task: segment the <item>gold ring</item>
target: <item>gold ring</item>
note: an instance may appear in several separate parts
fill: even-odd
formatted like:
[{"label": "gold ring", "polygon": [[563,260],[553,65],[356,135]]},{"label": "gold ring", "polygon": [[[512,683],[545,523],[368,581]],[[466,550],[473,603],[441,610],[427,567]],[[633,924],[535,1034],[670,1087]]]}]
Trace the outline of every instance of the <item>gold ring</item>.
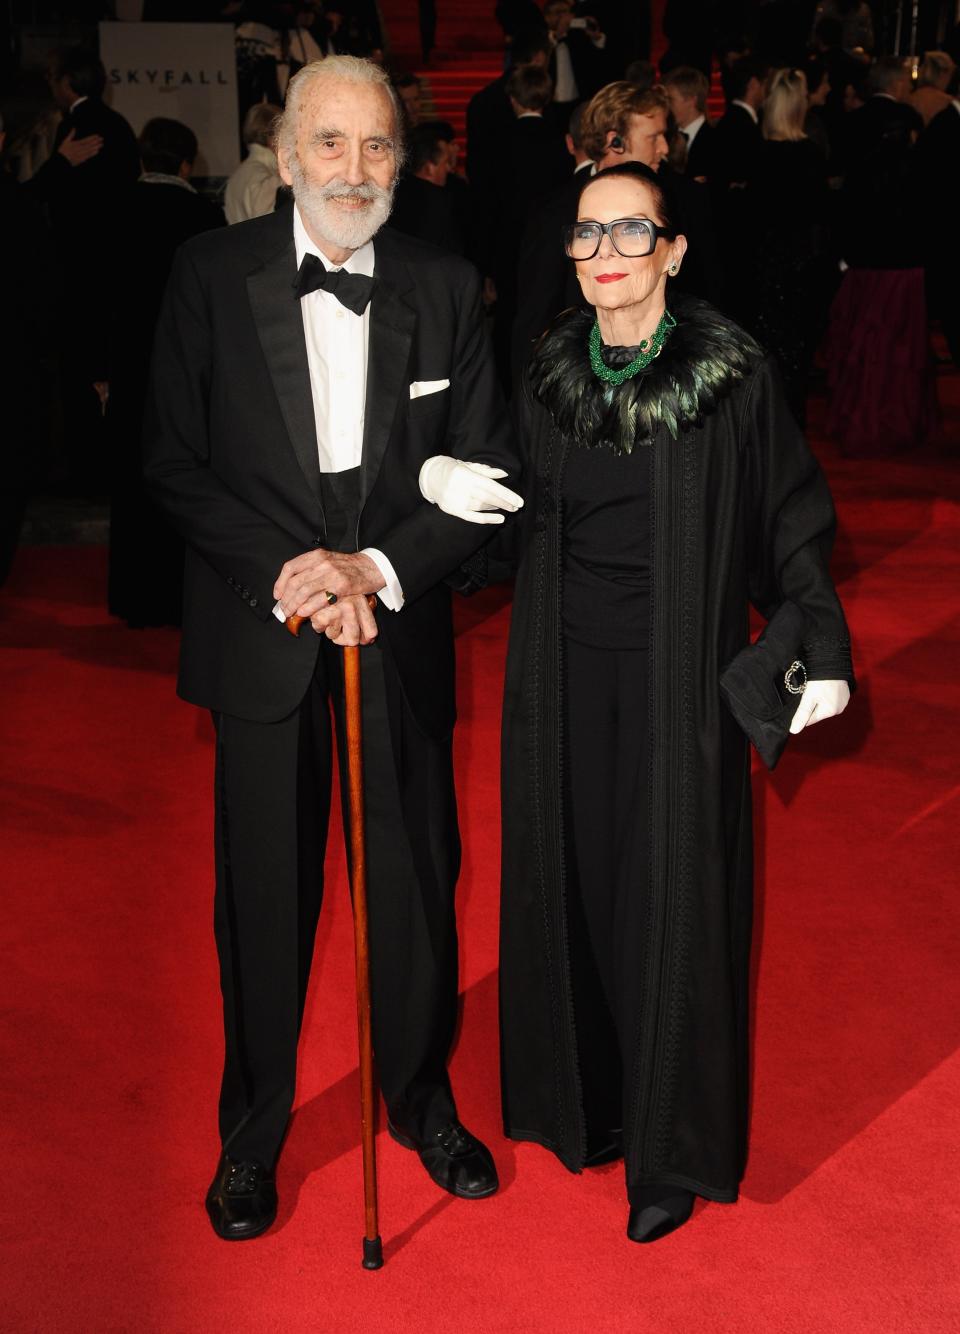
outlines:
[{"label": "gold ring", "polygon": [[328,590],[325,590],[325,596],[329,605],[335,604],[338,600],[337,594]]}]

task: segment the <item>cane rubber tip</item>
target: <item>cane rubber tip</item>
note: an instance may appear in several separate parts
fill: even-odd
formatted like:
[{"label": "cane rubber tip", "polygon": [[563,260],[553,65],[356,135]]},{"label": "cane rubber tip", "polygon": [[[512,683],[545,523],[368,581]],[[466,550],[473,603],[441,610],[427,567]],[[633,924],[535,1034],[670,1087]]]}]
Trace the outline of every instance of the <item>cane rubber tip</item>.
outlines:
[{"label": "cane rubber tip", "polygon": [[369,1270],[376,1270],[382,1268],[384,1263],[381,1239],[379,1235],[375,1239],[363,1238],[363,1253],[362,1268]]}]

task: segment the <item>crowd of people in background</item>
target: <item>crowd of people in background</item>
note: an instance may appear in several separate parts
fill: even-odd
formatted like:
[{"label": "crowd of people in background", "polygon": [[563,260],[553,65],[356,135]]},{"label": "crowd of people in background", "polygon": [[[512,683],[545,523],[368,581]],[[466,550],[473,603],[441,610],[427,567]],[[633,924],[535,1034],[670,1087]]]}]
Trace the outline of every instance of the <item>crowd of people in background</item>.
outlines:
[{"label": "crowd of people in background", "polygon": [[[936,416],[928,322],[939,320],[952,360],[960,366],[958,268],[951,180],[960,157],[956,35],[915,62],[880,50],[870,7],[862,0],[710,7],[695,0],[669,0],[663,26],[670,45],[657,70],[624,35],[622,6],[566,0],[511,0],[495,7],[504,35],[503,73],[469,101],[464,155],[454,125],[430,116],[428,86],[409,70],[392,71],[407,120],[407,161],[389,225],[470,259],[480,270],[500,378],[508,396],[533,345],[555,315],[583,299],[559,240],[562,225],[575,219],[581,185],[600,168],[629,160],[646,164],[665,181],[689,247],[678,285],[735,318],[776,356],[796,418],[802,423],[819,350],[829,396],[827,429],[850,455],[886,453],[921,442]],[[9,132],[1,171],[4,281],[18,338],[7,365],[13,449],[8,462],[0,579],[9,566],[24,501],[38,485],[112,496],[111,611],[134,625],[177,621],[179,560],[172,538],[155,525],[140,489],[137,441],[153,327],[174,251],[194,233],[293,206],[279,175],[272,137],[288,80],[303,65],[336,52],[386,59],[375,0],[293,6],[266,4],[147,5],[144,18],[231,19],[235,24],[243,161],[226,182],[191,184],[199,147],[191,127],[159,117],[135,130],[104,101],[105,72],[95,52],[77,48],[58,53],[48,69],[50,108]],[[719,76],[723,114],[710,116],[707,99]]]}]

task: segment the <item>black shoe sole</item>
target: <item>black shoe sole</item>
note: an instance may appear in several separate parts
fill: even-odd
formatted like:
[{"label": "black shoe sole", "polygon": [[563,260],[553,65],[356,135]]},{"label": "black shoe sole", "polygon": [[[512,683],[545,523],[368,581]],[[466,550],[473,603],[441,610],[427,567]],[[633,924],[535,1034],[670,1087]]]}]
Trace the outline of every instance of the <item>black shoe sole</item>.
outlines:
[{"label": "black shoe sole", "polygon": [[[496,1193],[499,1188],[499,1179],[494,1185],[481,1191],[469,1192],[450,1187],[438,1180],[423,1163],[425,1170],[432,1181],[441,1189],[457,1198],[472,1200],[487,1198]],[[394,1127],[388,1117],[387,1124],[388,1132],[393,1140],[402,1147],[419,1153],[418,1146]]]}]

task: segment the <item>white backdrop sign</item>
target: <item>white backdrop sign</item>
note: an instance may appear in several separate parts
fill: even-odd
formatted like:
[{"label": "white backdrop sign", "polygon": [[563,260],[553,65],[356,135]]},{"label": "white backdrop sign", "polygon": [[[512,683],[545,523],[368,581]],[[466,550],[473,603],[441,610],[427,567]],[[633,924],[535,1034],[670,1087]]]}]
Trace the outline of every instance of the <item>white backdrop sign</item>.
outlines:
[{"label": "white backdrop sign", "polygon": [[200,177],[229,175],[240,161],[234,31],[231,24],[102,22],[100,26],[100,55],[107,72],[107,97],[111,105],[128,120],[138,135],[149,118],[164,117],[181,121],[194,131],[200,144],[195,174]]}]

